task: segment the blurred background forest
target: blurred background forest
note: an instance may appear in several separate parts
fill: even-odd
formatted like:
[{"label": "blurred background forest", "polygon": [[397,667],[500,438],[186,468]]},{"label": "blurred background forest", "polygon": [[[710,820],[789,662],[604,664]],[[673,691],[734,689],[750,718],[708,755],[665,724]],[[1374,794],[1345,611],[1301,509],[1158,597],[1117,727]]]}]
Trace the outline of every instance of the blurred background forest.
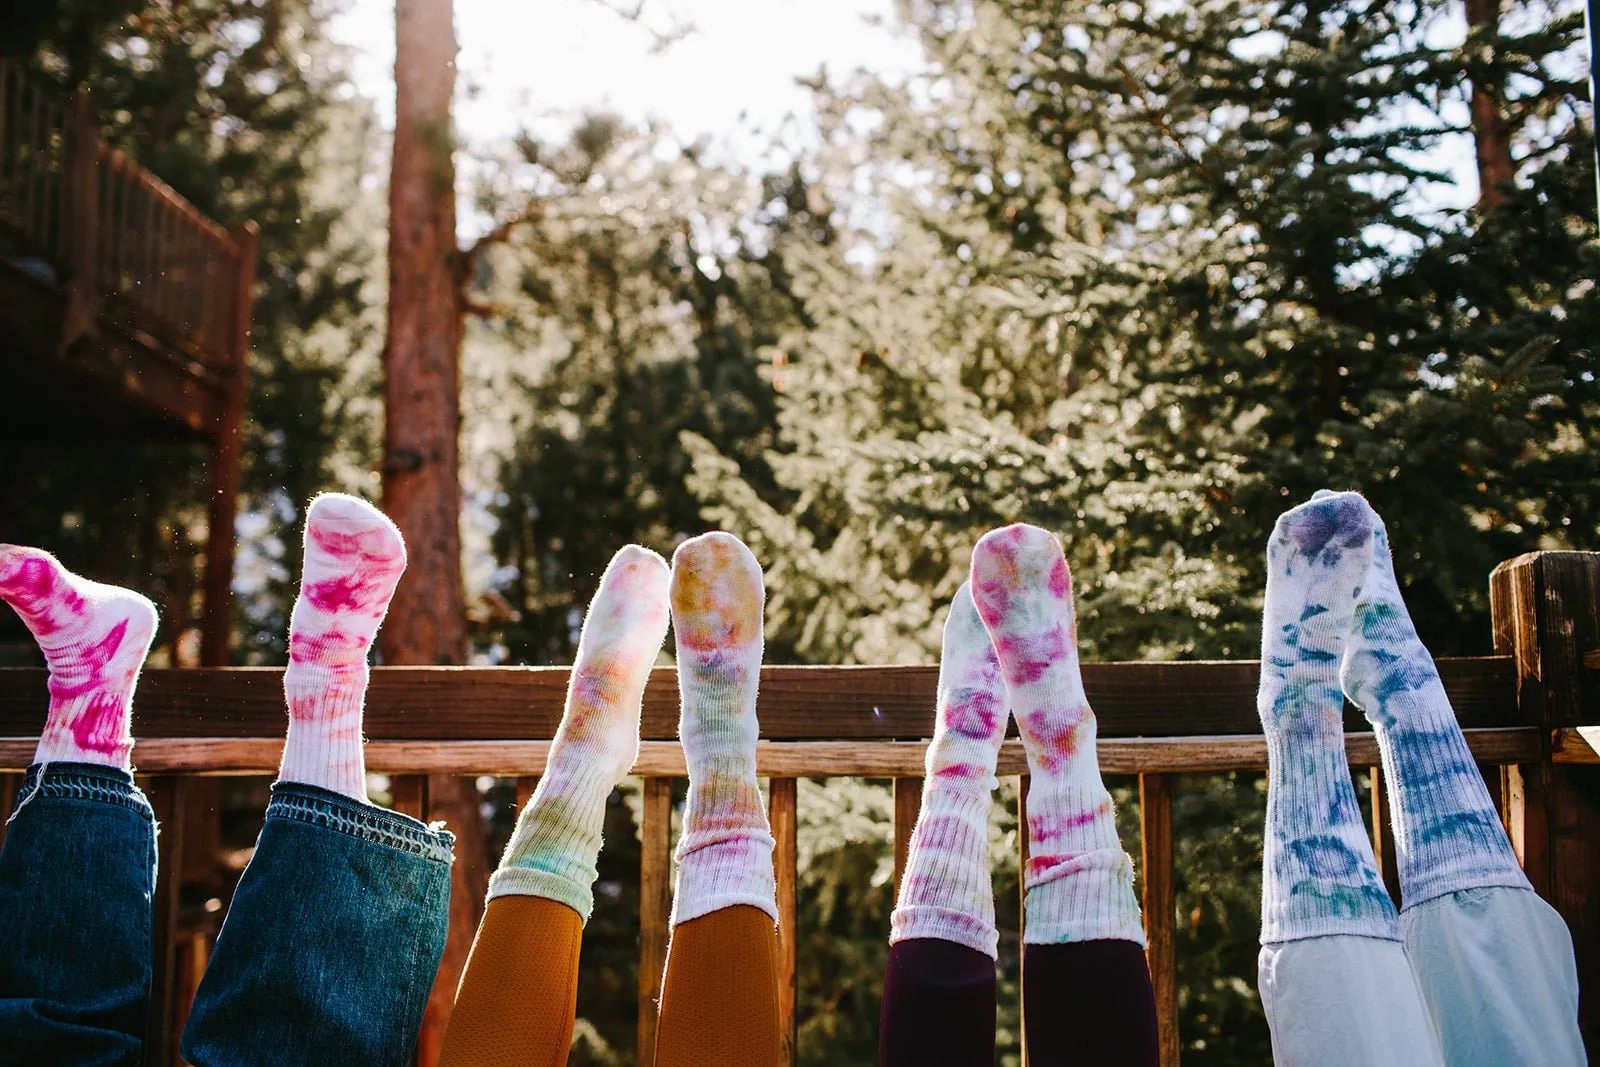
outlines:
[{"label": "blurred background forest", "polygon": [[[462,537],[471,659],[487,663],[569,663],[583,607],[613,550],[631,540],[669,554],[680,538],[716,525],[745,537],[767,568],[769,663],[929,663],[973,542],[989,526],[1026,519],[1060,534],[1077,577],[1081,637],[1088,659],[1252,658],[1257,648],[1264,537],[1277,513],[1323,486],[1361,488],[1387,520],[1412,612],[1436,655],[1488,652],[1487,575],[1496,562],[1535,548],[1600,548],[1600,317],[1593,140],[1581,3],[1526,0],[899,0],[872,31],[898,40],[914,62],[807,74],[805,111],[782,125],[727,131],[727,143],[600,107],[531,112],[515,133],[454,143],[466,298],[461,359]],[[234,663],[282,663],[303,504],[321,487],[377,496],[380,477],[389,111],[356,76],[360,48],[338,37],[336,0],[47,0],[10,6],[0,21],[0,53],[64,96],[88,87],[106,136],[215,219],[261,226],[235,602]],[[15,446],[0,461],[0,539],[42,544],[97,578],[138,586],[163,608],[156,665],[194,663],[206,510],[203,458],[176,446],[99,447]],[[873,1064],[891,890],[890,793],[878,783],[815,781],[800,786],[799,1062]],[[1254,990],[1262,786],[1246,774],[1185,778],[1176,798],[1182,1028],[1186,1064],[1267,1063],[1267,1035]],[[637,921],[637,789],[613,797],[597,912],[586,936],[577,1063],[633,1064]],[[1001,1061],[1017,1063],[1016,818],[997,805],[993,841],[1002,928]],[[652,0],[608,13],[620,38],[647,28],[664,55],[694,39],[693,6]],[[480,779],[490,861],[510,828],[511,786]],[[770,5],[773,36],[808,10],[790,0],[746,0]],[[9,662],[26,662],[25,634],[1,619]],[[703,69],[704,93],[738,95],[741,87]],[[1122,817],[1136,819],[1136,796],[1121,788]]]}]

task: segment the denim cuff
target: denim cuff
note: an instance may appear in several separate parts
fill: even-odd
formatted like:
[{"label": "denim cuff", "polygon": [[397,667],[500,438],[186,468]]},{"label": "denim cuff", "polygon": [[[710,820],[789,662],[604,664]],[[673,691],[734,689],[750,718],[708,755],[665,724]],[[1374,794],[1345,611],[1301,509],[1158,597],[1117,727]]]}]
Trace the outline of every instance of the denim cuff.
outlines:
[{"label": "denim cuff", "polygon": [[454,835],[448,831],[432,828],[409,816],[378,807],[320,787],[295,782],[277,782],[272,787],[272,796],[266,812],[266,820],[281,819],[316,826],[447,865],[453,860]]},{"label": "denim cuff", "polygon": [[89,763],[52,761],[28,767],[19,789],[13,812],[3,813],[8,817],[35,800],[53,798],[104,803],[126,808],[141,814],[153,822],[154,814],[146,796],[135,784],[131,773],[121,768]]}]

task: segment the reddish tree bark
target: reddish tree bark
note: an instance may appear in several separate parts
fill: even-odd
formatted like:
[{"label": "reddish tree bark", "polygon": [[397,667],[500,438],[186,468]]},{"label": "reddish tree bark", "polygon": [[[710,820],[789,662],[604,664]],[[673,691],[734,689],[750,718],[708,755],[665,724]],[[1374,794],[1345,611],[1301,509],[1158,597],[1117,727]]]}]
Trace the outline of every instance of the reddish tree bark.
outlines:
[{"label": "reddish tree bark", "polygon": [[[1511,151],[1510,129],[1504,110],[1504,84],[1500,75],[1480,72],[1472,81],[1470,105],[1480,190],[1479,211],[1488,211],[1506,200],[1503,188],[1515,180],[1515,168]],[[1490,48],[1496,47],[1501,12],[1499,0],[1465,0],[1465,12],[1470,35],[1480,35]]]},{"label": "reddish tree bark", "polygon": [[459,354],[463,318],[456,278],[457,246],[451,109],[457,51],[450,0],[396,0],[396,110],[390,190],[388,331],[385,358],[384,508],[406,536],[409,564],[379,638],[384,662],[391,664],[460,664],[467,651],[461,565],[459,457]]},{"label": "reddish tree bark", "polygon": [[[463,311],[459,283],[461,255],[457,246],[452,118],[457,49],[451,0],[396,0],[396,110],[390,189],[389,294],[385,360],[384,507],[406,537],[409,563],[379,638],[383,661],[389,664],[461,664],[468,657],[461,567],[459,453],[459,364]],[[428,780],[427,817],[442,820],[457,834],[457,860],[452,869],[449,935],[419,1038],[419,1063],[435,1063],[483,902],[487,877],[478,794],[471,780],[436,775]]]}]

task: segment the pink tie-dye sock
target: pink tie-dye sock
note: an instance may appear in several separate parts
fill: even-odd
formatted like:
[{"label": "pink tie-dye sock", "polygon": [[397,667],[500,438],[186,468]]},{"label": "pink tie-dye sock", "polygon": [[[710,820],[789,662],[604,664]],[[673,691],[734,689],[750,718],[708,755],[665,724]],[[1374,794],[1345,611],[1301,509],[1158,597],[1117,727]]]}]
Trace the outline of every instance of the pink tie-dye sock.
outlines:
[{"label": "pink tie-dye sock", "polygon": [[670,603],[676,643],[681,702],[680,735],[690,779],[679,851],[679,874],[671,922],[673,926],[726,907],[747,904],[763,909],[777,921],[772,835],[756,779],[756,746],[759,730],[755,707],[763,647],[764,591],[760,566],[746,546],[732,535],[716,531],[685,541],[673,556]]},{"label": "pink tie-dye sock", "polygon": [[46,551],[0,544],[0,597],[16,611],[41,647],[49,669],[49,711],[34,762],[82,762],[129,769],[133,741],[130,730],[131,703],[139,673],[155,632],[158,612],[148,599],[130,590],[89,581],[70,572]]},{"label": "pink tie-dye sock", "polygon": [[897,903],[891,917],[891,944],[918,938],[938,938],[966,946],[996,958],[998,941],[989,858],[988,827],[997,758],[1008,720],[1005,690],[993,645],[974,606],[968,583],[957,591],[945,624],[933,738],[926,755],[926,773],[919,815],[912,835]]},{"label": "pink tie-dye sock", "polygon": [[1025,874],[1025,943],[1042,944],[1119,938],[1145,944],[1139,907],[1133,894],[1131,858],[1122,850],[1115,826],[1112,799],[1102,783],[1096,756],[1096,721],[1082,688],[1070,574],[1057,538],[1040,528],[1019,524],[986,533],[974,550],[971,573],[974,602],[994,642],[1029,764],[1028,825],[1030,855]]},{"label": "pink tie-dye sock", "polygon": [[353,496],[329,492],[314,499],[306,517],[302,586],[291,617],[288,666],[284,681],[290,720],[278,780],[318,786],[367,802],[361,714],[369,678],[367,655],[407,561],[403,537],[391,521],[373,506]]},{"label": "pink tie-dye sock", "polygon": [[618,552],[607,568],[584,621],[562,721],[553,742],[545,773],[521,816],[489,885],[489,899],[507,895],[539,896],[569,905],[586,921],[591,912],[607,799],[637,758],[642,699],[651,668],[660,651],[667,629],[668,567],[658,554],[631,544]]}]

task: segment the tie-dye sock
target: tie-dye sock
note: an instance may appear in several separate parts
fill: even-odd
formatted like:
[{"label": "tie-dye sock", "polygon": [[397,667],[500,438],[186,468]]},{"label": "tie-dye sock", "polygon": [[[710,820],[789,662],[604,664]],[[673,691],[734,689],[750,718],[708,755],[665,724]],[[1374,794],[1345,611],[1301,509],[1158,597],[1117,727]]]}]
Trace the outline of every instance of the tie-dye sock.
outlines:
[{"label": "tie-dye sock", "polygon": [[13,607],[37,641],[48,666],[49,707],[45,726],[36,751],[35,762],[82,762],[129,769],[133,741],[130,730],[131,704],[139,673],[155,633],[158,612],[148,599],[130,590],[89,581],[71,573],[47,552],[22,546],[0,545],[0,598]]},{"label": "tie-dye sock", "polygon": [[988,827],[998,752],[1008,720],[1004,686],[993,646],[973,603],[969,584],[963,584],[955,595],[944,629],[933,738],[928,750],[920,811],[910,842],[897,904],[892,914],[890,943],[934,937],[964,945],[996,958],[998,940],[989,860]]},{"label": "tie-dye sock", "polygon": [[288,667],[283,678],[290,720],[278,780],[319,786],[367,803],[362,725],[364,700],[369,680],[368,653],[406,564],[405,542],[395,525],[372,505],[346,494],[326,493],[313,500],[306,517],[302,587],[291,616]]},{"label": "tie-dye sock", "polygon": [[539,896],[569,905],[586,921],[591,912],[607,799],[637,758],[642,699],[651,668],[661,649],[667,627],[668,566],[658,554],[631,544],[620,550],[608,565],[584,621],[562,720],[553,742],[546,769],[522,814],[489,885],[489,899],[507,895]]},{"label": "tie-dye sock", "polygon": [[1418,636],[1403,601],[1394,572],[1386,530],[1376,513],[1369,513],[1373,531],[1372,562],[1355,605],[1355,618],[1340,676],[1344,690],[1373,724],[1379,743],[1384,775],[1391,789],[1391,809],[1403,905],[1409,907],[1463,888],[1504,886],[1529,888],[1481,775],[1466,744],[1432,658]]},{"label": "tie-dye sock", "polygon": [[1077,648],[1071,577],[1058,540],[1037,527],[1019,524],[986,533],[974,550],[971,571],[973,598],[996,649],[1011,708],[1023,740],[1031,775],[1027,807],[1030,854],[1025,873],[1025,944],[1046,944],[1117,938],[1145,944],[1139,906],[1133,892],[1132,860],[1122,848],[1115,827],[1113,802],[1100,777],[1096,749],[1096,720],[1083,691]]},{"label": "tie-dye sock", "polygon": [[741,904],[756,906],[777,920],[773,839],[757,783],[755,755],[758,732],[756,701],[763,646],[764,589],[760,567],[748,548],[729,533],[713,532],[685,541],[673,555],[671,601],[681,698],[680,734],[690,781],[679,850],[679,872],[671,922],[675,926],[711,912]]},{"label": "tie-dye sock", "polygon": [[1355,599],[1371,561],[1372,530],[1364,500],[1350,493],[1319,495],[1280,516],[1269,541],[1258,708],[1270,760],[1265,834],[1261,941],[1266,945],[1341,933],[1400,940],[1396,911],[1381,882],[1349,774],[1345,750],[1338,671],[1355,609]]}]

